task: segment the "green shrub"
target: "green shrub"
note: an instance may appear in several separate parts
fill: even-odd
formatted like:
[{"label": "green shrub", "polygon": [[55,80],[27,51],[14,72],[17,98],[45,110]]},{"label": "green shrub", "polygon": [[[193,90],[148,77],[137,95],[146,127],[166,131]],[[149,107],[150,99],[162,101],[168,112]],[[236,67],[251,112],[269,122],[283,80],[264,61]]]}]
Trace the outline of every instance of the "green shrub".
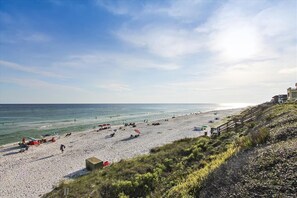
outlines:
[{"label": "green shrub", "polygon": [[254,122],[250,122],[252,123],[249,123],[248,122],[247,127],[250,129],[254,128],[255,124]]},{"label": "green shrub", "polygon": [[212,147],[216,147],[222,144],[222,141],[218,140],[217,140],[212,143]]},{"label": "green shrub", "polygon": [[251,138],[248,136],[242,136],[238,138],[235,140],[235,145],[239,147],[239,148],[246,149],[244,148],[249,148],[253,145],[251,141]]},{"label": "green shrub", "polygon": [[166,167],[165,171],[169,172],[173,169],[171,168],[175,165],[172,163],[174,163],[172,159],[166,158],[165,158],[163,162],[163,165]]},{"label": "green shrub", "polygon": [[272,120],[273,116],[270,114],[266,117],[266,121],[269,122]]},{"label": "green shrub", "polygon": [[269,138],[270,134],[268,128],[264,127],[262,128],[261,128],[257,131],[250,134],[250,138],[253,145],[256,145],[265,143]]},{"label": "green shrub", "polygon": [[156,153],[160,151],[160,149],[161,148],[158,147],[150,149],[150,153]]},{"label": "green shrub", "polygon": [[263,144],[269,139],[270,135],[269,131],[268,129],[264,127],[265,128],[260,128],[259,130],[252,132],[247,136],[242,136],[235,139],[235,144],[239,147],[244,149],[247,148],[261,144]]}]

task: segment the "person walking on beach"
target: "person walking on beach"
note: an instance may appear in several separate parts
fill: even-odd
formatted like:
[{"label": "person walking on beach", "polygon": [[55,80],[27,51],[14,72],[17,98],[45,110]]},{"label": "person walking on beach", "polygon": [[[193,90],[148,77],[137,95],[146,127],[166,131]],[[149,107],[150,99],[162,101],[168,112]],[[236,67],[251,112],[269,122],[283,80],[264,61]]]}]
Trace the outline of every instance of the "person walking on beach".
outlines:
[{"label": "person walking on beach", "polygon": [[65,148],[66,148],[65,145],[61,144],[60,147],[61,152],[63,153]]}]

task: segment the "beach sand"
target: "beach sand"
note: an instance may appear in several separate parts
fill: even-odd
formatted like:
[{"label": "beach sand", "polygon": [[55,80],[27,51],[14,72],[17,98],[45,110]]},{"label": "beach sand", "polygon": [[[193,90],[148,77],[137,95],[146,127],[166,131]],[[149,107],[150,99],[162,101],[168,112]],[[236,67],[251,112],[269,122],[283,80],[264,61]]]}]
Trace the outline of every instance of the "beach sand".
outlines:
[{"label": "beach sand", "polygon": [[[30,146],[29,150],[23,153],[19,153],[18,143],[0,146],[0,198],[13,197],[38,197],[46,193],[51,191],[54,185],[58,185],[59,181],[75,178],[79,175],[86,173],[85,166],[85,159],[94,156],[104,161],[116,162],[122,159],[125,159],[140,155],[149,153],[150,149],[159,146],[187,137],[197,137],[203,135],[205,131],[193,131],[195,126],[209,125],[208,121],[221,122],[213,119],[216,117],[222,118],[239,112],[243,109],[231,109],[227,110],[213,111],[176,117],[177,118],[168,118],[168,121],[163,120],[155,121],[161,124],[153,127],[150,123],[137,123],[137,127],[127,126],[120,130],[119,126],[115,126],[110,129],[97,132],[95,130],[75,133],[70,136],[61,135],[59,139],[53,143],[47,143],[36,146]],[[129,139],[131,134],[135,135],[134,129],[138,128],[142,132],[138,138]],[[67,147],[63,153],[59,150],[62,143]],[[118,129],[114,137],[109,137],[114,129]],[[213,114],[217,111],[217,115]]]}]

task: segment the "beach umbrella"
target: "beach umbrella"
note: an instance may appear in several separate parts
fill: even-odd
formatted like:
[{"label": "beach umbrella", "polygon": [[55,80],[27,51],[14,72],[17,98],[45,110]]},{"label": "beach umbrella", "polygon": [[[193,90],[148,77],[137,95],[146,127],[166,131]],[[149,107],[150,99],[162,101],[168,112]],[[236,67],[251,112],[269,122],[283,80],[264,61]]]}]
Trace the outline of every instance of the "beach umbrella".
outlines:
[{"label": "beach umbrella", "polygon": [[139,134],[141,133],[139,129],[135,129],[134,131]]}]

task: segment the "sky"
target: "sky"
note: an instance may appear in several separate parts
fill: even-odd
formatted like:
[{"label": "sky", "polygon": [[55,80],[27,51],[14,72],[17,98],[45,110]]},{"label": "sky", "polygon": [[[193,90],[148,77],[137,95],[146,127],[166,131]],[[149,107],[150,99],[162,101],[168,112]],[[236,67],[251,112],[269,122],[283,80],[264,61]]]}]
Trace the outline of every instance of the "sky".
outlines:
[{"label": "sky", "polygon": [[258,103],[269,101],[275,94],[286,94],[287,87],[293,87],[297,81],[297,0],[181,0],[177,1],[155,0],[146,1],[132,0],[10,0],[0,0],[0,103]]}]

